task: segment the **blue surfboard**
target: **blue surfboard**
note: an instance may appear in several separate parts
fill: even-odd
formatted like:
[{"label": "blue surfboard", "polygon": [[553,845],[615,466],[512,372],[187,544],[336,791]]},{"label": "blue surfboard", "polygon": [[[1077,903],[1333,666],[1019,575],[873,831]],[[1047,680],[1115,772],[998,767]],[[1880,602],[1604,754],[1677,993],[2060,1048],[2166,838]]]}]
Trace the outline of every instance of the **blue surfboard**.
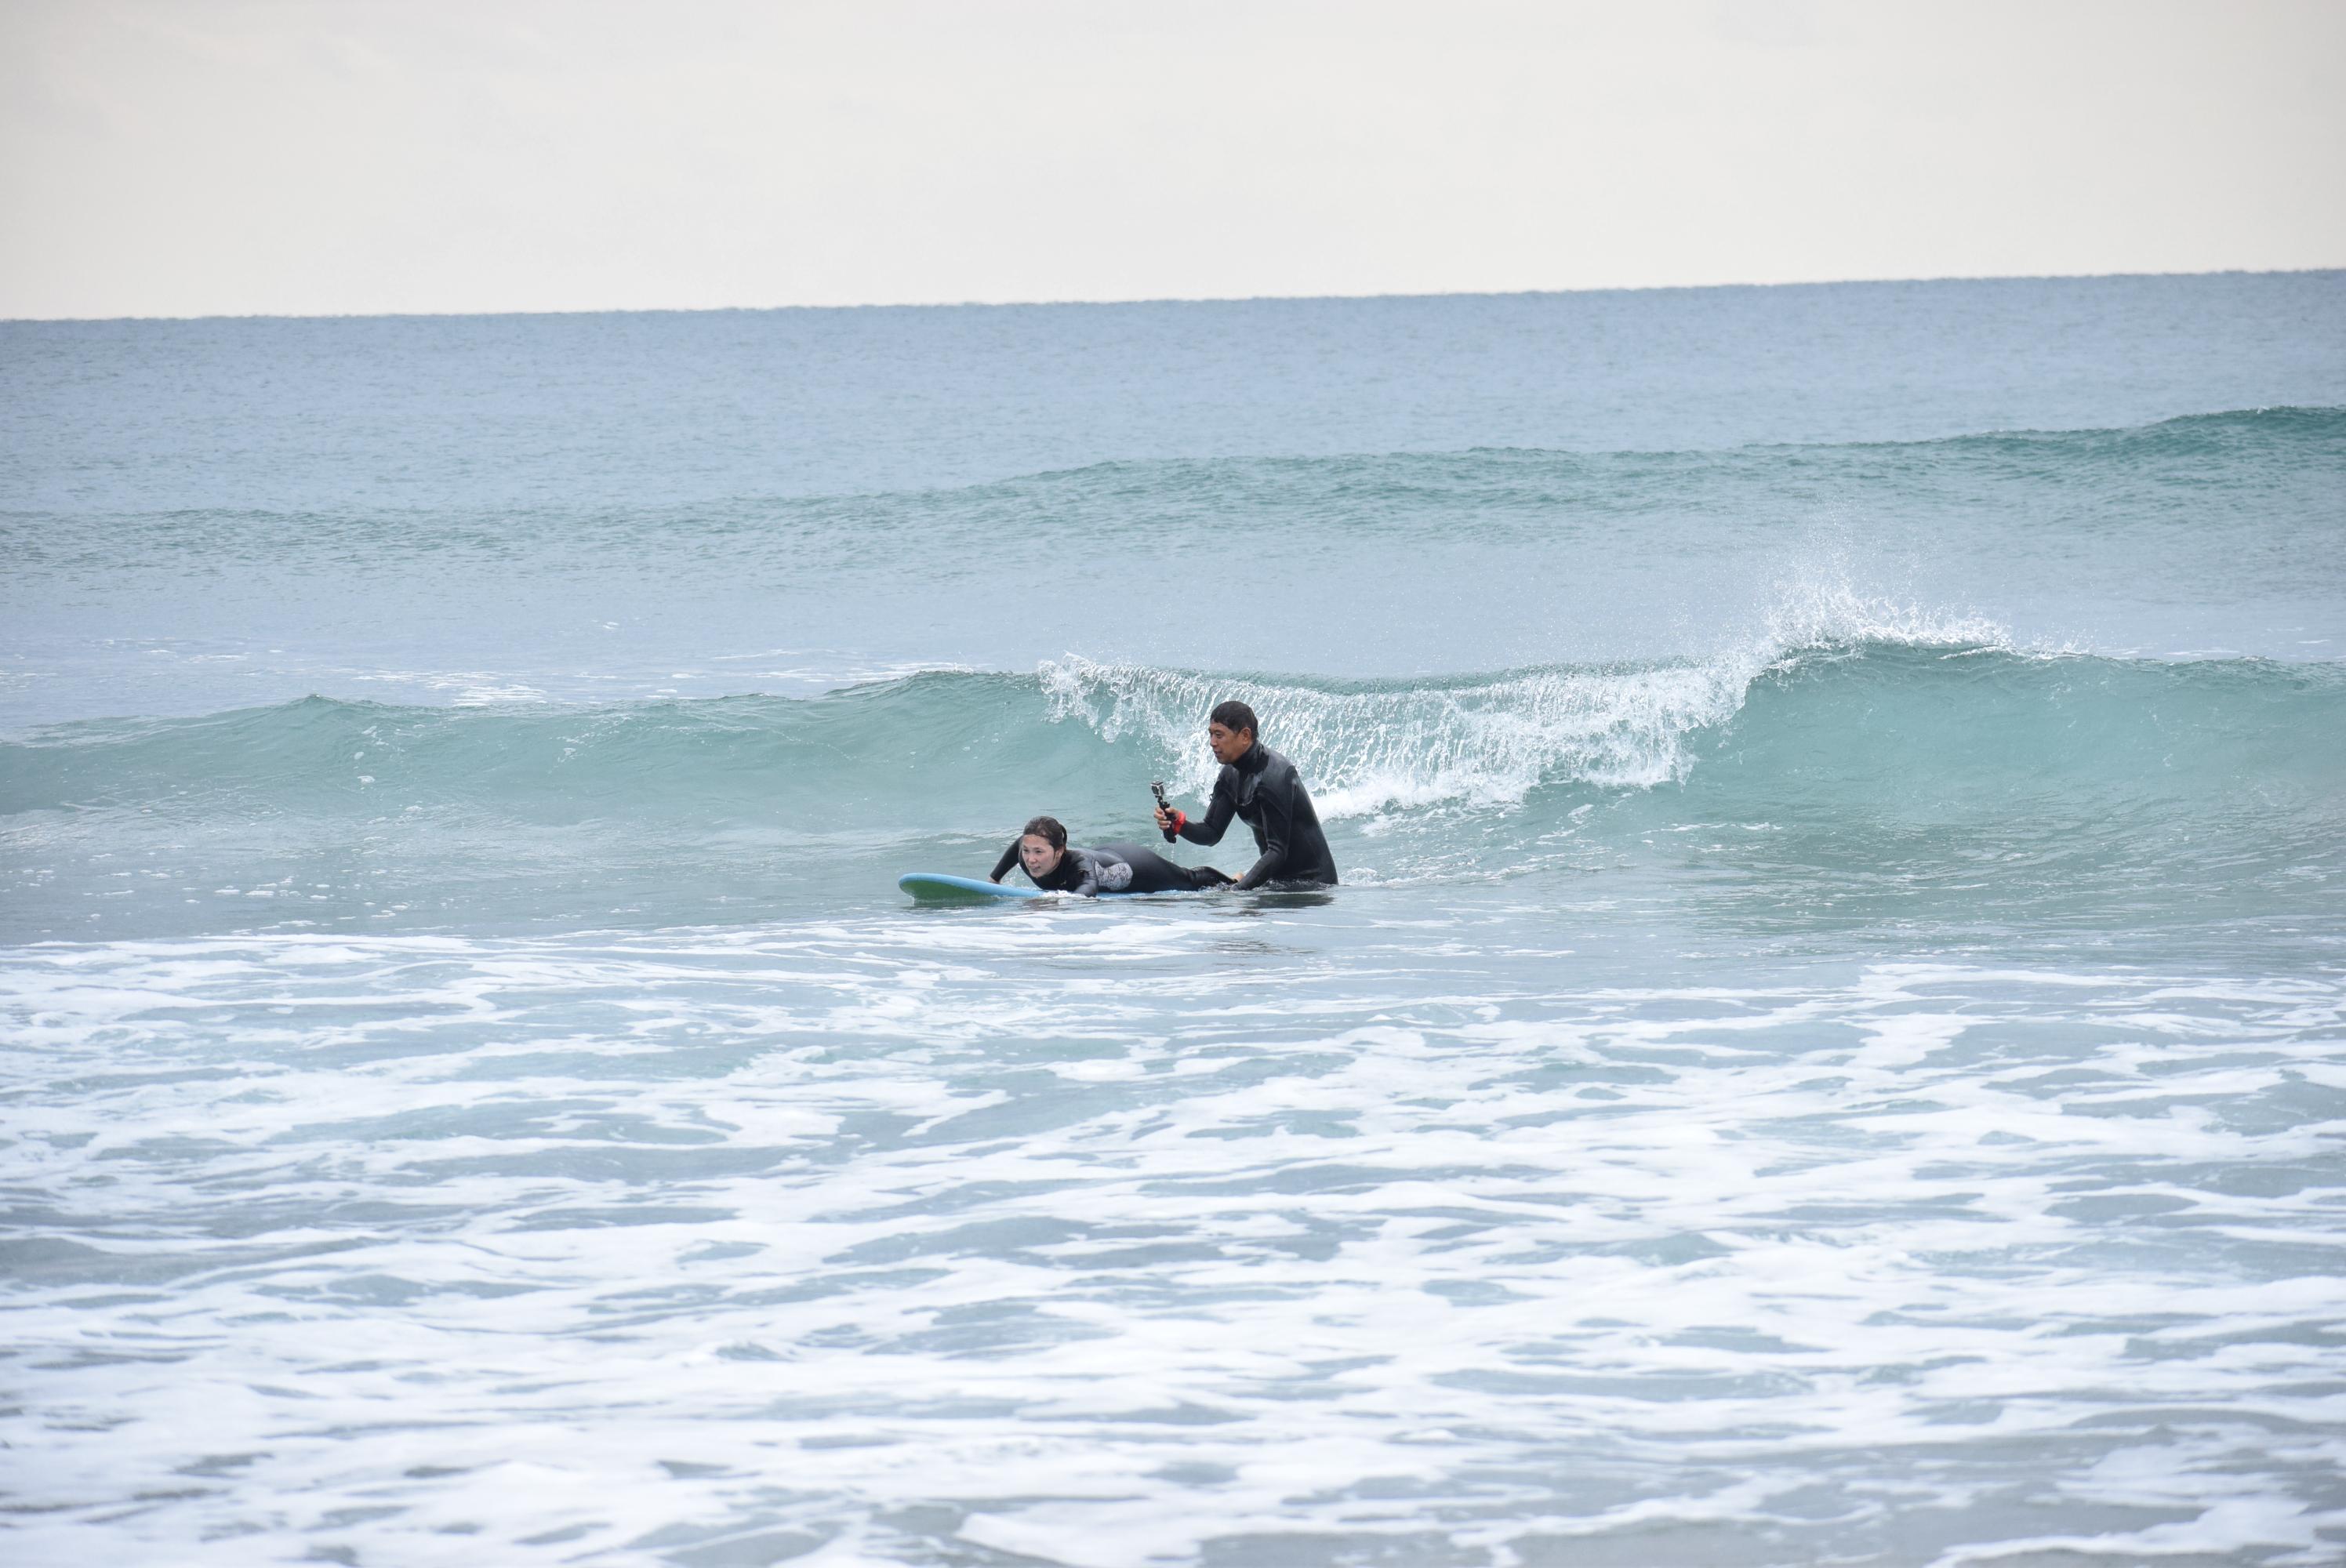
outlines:
[{"label": "blue surfboard", "polygon": [[1044,896],[1038,890],[1009,886],[978,879],[939,873],[914,872],[900,876],[897,884],[918,902],[974,904],[1006,900],[1031,900]]},{"label": "blue surfboard", "polygon": [[[942,873],[914,872],[899,877],[897,885],[922,904],[979,904],[1007,900],[1032,900],[1054,895],[1028,887],[1015,887],[983,880]],[[1143,893],[1114,892],[1096,895],[1103,898],[1127,898],[1181,896],[1178,893]]]}]

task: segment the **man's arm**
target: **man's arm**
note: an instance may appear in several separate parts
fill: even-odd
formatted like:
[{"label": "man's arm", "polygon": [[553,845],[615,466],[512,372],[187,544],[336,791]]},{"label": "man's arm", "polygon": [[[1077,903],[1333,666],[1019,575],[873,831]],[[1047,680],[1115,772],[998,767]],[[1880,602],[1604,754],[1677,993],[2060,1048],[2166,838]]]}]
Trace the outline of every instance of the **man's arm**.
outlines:
[{"label": "man's arm", "polygon": [[1291,770],[1280,779],[1264,778],[1258,785],[1255,799],[1261,812],[1260,827],[1264,852],[1236,884],[1238,891],[1248,891],[1278,875],[1285,866],[1291,838],[1295,776]]},{"label": "man's arm", "polygon": [[989,880],[998,883],[1014,866],[1018,863],[1020,840],[1015,838],[998,860],[989,876]]},{"label": "man's arm", "polygon": [[1227,768],[1216,779],[1206,816],[1202,820],[1192,819],[1185,821],[1179,830],[1180,837],[1204,846],[1212,846],[1219,842],[1235,813],[1235,796],[1229,784],[1229,771]]}]

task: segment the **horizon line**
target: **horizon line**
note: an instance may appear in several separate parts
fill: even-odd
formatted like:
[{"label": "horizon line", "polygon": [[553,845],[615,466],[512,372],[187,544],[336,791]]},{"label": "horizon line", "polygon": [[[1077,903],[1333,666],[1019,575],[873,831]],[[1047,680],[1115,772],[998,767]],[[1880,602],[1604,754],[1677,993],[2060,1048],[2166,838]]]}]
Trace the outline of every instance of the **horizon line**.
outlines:
[{"label": "horizon line", "polygon": [[478,318],[761,313],[786,311],[921,311],[1119,308],[1151,305],[1216,305],[1480,299],[1494,300],[1577,295],[2128,280],[2303,276],[2346,271],[2345,263],[2329,266],[2089,272],[2032,272],[1684,283],[1603,285],[1575,288],[1230,295],[1165,295],[1102,299],[983,299],[714,306],[630,306],[459,311],[382,311],[29,316],[0,316],[0,326],[202,321],[455,320]]}]

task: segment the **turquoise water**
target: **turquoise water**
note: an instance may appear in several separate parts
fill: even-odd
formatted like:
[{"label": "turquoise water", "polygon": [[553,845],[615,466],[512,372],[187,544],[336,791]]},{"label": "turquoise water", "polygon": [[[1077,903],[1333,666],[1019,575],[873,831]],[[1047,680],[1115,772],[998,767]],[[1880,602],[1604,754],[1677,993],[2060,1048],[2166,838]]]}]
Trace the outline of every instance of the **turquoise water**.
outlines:
[{"label": "turquoise water", "polygon": [[[2330,1563],[2346,1536],[2346,273],[1344,301],[362,321],[0,324],[0,1492],[10,1561],[1270,1564]],[[1313,787],[1346,882],[1335,892],[916,910],[898,871],[977,873],[1036,810],[1092,839],[1146,835],[1149,780],[1202,794],[1204,709],[1242,696]]]}]

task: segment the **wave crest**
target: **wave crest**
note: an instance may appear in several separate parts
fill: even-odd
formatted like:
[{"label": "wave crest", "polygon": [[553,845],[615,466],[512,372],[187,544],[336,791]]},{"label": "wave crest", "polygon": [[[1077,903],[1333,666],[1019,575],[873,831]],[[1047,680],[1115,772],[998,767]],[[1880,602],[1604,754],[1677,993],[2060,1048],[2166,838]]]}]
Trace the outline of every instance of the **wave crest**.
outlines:
[{"label": "wave crest", "polygon": [[1305,771],[1322,815],[1334,820],[1448,802],[1482,806],[1515,805],[1540,785],[1566,779],[1597,787],[1646,789],[1683,780],[1694,762],[1693,738],[1732,719],[1760,677],[1800,657],[1878,647],[2012,651],[2006,629],[1980,616],[1926,611],[1827,584],[1785,595],[1755,640],[1707,659],[1665,664],[1542,667],[1489,677],[1362,684],[1317,683],[1260,676],[1219,676],[1069,656],[1040,665],[1037,674],[1052,720],[1081,720],[1109,743],[1136,737],[1176,760],[1178,785],[1194,795],[1209,790],[1216,769],[1200,738],[1206,712],[1232,697],[1255,708],[1268,740]]}]

